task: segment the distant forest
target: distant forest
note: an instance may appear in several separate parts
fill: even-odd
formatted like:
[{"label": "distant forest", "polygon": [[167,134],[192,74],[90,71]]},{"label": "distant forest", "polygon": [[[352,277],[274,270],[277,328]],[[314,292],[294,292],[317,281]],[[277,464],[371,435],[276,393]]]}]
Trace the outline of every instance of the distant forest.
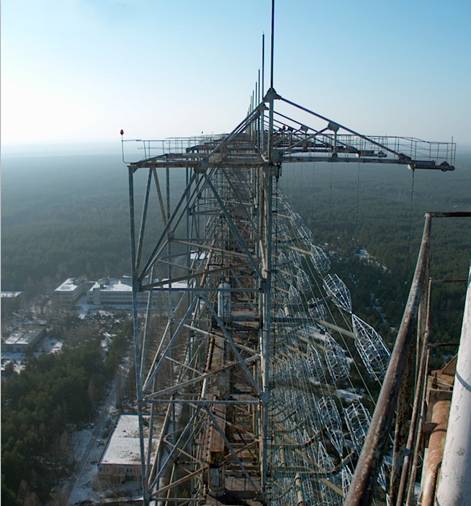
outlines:
[{"label": "distant forest", "polygon": [[[107,275],[119,275],[129,272],[129,228],[127,172],[118,155],[3,157],[2,207],[2,289],[25,290],[32,294],[50,290],[67,276],[88,275],[91,279]],[[353,266],[359,264],[353,255],[359,247],[364,248],[389,269],[391,281],[387,283],[382,303],[389,307],[387,313],[395,320],[400,317],[417,253],[423,225],[424,211],[471,210],[471,153],[458,159],[456,172],[418,171],[414,173],[402,166],[356,164],[284,165],[279,185],[312,230],[317,244],[329,243],[329,249],[336,252],[347,277]],[[434,224],[432,249],[434,274],[438,276],[465,277],[468,269],[471,232],[471,220],[437,220]],[[454,302],[441,301],[446,311],[459,308],[463,297],[463,287],[447,288],[447,294]],[[172,177],[171,195],[177,199],[184,182],[184,170],[178,169]],[[155,209],[150,215],[149,224],[157,233],[162,227]],[[143,191],[144,176],[138,192]],[[370,280],[364,279],[367,288]]]},{"label": "distant forest", "polygon": [[[104,155],[84,155],[79,156],[17,157],[5,158],[3,162],[2,206],[2,288],[10,290],[26,290],[32,293],[39,293],[45,289],[51,288],[66,277],[84,275],[92,278],[129,273],[130,268],[129,251],[129,222],[127,169],[121,161],[120,156]],[[149,227],[157,232],[162,225],[155,211],[149,215]],[[171,188],[172,196],[177,196],[176,185],[180,188],[184,181],[184,171],[180,170]],[[136,195],[144,189],[136,188]]]}]

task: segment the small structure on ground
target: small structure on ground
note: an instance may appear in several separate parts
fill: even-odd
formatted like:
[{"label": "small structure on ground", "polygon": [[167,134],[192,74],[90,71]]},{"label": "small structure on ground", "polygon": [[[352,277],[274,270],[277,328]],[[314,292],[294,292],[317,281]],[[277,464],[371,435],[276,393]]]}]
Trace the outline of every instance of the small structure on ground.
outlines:
[{"label": "small structure on ground", "polygon": [[45,334],[45,327],[38,325],[19,328],[12,332],[2,343],[2,349],[6,352],[25,353],[34,349]]},{"label": "small structure on ground", "polygon": [[[138,416],[134,414],[122,414],[119,418],[113,433],[109,440],[98,466],[99,475],[100,479],[113,483],[119,483],[129,480],[138,480],[140,477],[141,467]],[[149,429],[145,427],[145,433]]]},{"label": "small structure on ground", "polygon": [[23,298],[23,292],[19,291],[1,291],[1,306],[2,314],[4,315],[11,312],[18,310],[21,302]]}]

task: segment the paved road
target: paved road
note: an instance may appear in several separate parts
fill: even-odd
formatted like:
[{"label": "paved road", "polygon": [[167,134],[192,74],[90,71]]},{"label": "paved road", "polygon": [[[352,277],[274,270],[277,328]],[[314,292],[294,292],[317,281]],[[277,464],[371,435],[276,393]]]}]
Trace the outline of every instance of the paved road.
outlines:
[{"label": "paved road", "polygon": [[67,504],[74,505],[86,500],[98,500],[99,496],[95,492],[92,487],[93,481],[97,473],[97,464],[101,457],[105,447],[105,442],[103,436],[107,430],[107,424],[111,425],[113,421],[118,394],[118,387],[121,382],[126,381],[130,367],[130,353],[123,361],[111,385],[111,387],[105,399],[102,403],[99,409],[95,420],[95,424],[85,449],[78,457],[77,470],[71,478],[65,488],[65,496],[68,497]]}]

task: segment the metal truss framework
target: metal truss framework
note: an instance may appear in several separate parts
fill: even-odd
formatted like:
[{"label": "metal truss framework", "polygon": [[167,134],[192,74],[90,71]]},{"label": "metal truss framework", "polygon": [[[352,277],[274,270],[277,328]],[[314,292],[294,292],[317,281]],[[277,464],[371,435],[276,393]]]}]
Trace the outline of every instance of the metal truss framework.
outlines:
[{"label": "metal truss framework", "polygon": [[[136,393],[141,445],[141,482],[144,504],[154,501],[183,504],[220,504],[229,500],[286,505],[301,500],[340,505],[353,476],[355,455],[360,453],[370,416],[350,382],[350,364],[362,363],[373,381],[381,381],[387,367],[388,351],[376,330],[353,314],[348,289],[338,276],[329,274],[330,260],[277,189],[282,167],[287,171],[291,163],[333,162],[392,163],[419,169],[453,170],[455,147],[454,143],[432,143],[406,137],[368,137],[280,96],[271,85],[266,94],[259,78],[247,116],[229,134],[140,142],[145,152],[143,160],[128,162]],[[149,296],[144,311],[136,302],[143,291]],[[348,322],[339,327],[329,315],[336,312]],[[137,206],[138,185],[143,183],[142,206]],[[165,320],[156,316],[156,307],[167,311]],[[155,224],[157,212],[163,225],[157,234]],[[354,340],[354,346],[345,345],[345,337]]]}]

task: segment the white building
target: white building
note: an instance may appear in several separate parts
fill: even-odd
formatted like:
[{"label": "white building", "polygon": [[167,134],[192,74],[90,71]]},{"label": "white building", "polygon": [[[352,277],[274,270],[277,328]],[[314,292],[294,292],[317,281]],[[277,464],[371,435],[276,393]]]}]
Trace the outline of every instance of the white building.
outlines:
[{"label": "white building", "polygon": [[[140,451],[140,446],[138,420],[138,416],[133,414],[126,414],[119,417],[118,422],[110,439],[109,440],[98,466],[99,475],[102,480],[113,482],[123,482],[127,480],[139,480],[141,470]],[[144,433],[147,433],[148,429],[146,426]]]},{"label": "white building", "polygon": [[[132,305],[132,280],[131,276],[123,276],[119,278],[103,278],[94,283],[88,291],[88,302],[96,307],[100,307],[106,309],[131,309]],[[161,303],[167,296],[169,285],[166,279],[159,280],[155,277],[155,282],[162,282],[155,290],[153,297],[153,303],[161,308],[166,307],[166,302]],[[177,300],[181,293],[179,290],[189,287],[186,281],[178,281],[171,284],[172,290],[176,290],[172,294],[173,301]],[[137,302],[140,308],[146,305],[148,300],[148,292],[139,292]]]},{"label": "white building", "polygon": [[[120,278],[104,278],[99,280],[93,284],[88,293],[89,302],[97,306],[108,308],[130,308],[132,304],[132,280],[130,276],[123,276]],[[138,296],[138,304],[144,304],[147,302],[147,294],[141,292]]]},{"label": "white building", "polygon": [[1,291],[1,306],[2,312],[6,313],[11,311],[15,311],[19,308],[22,298],[23,292],[19,291]]},{"label": "white building", "polygon": [[55,299],[59,302],[63,304],[72,304],[76,302],[86,291],[88,287],[87,281],[82,278],[67,278],[61,285],[55,289],[54,294]]},{"label": "white building", "polygon": [[2,343],[2,349],[6,352],[25,353],[30,350],[34,349],[45,333],[45,328],[40,326],[31,326],[31,328],[24,328],[18,329],[11,333]]}]

